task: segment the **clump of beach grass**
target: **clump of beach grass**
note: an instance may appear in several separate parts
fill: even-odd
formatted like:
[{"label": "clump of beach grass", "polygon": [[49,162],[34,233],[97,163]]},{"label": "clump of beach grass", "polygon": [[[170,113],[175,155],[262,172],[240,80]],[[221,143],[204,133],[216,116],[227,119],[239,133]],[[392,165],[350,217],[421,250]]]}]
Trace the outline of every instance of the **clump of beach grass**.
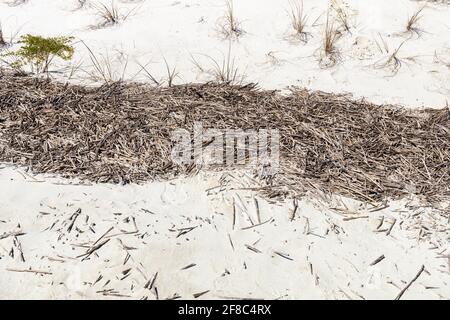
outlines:
[{"label": "clump of beach grass", "polygon": [[136,7],[131,10],[126,14],[122,14],[116,4],[113,1],[108,5],[101,3],[92,6],[96,9],[96,13],[99,18],[100,22],[92,28],[94,29],[103,28],[116,25],[126,20],[129,16],[136,8]]},{"label": "clump of beach grass", "polygon": [[219,21],[220,27],[220,31],[224,36],[226,38],[240,37],[245,31],[241,28],[241,23],[236,17],[234,7],[233,0],[226,0],[226,10],[224,15]]},{"label": "clump of beach grass", "polygon": [[290,7],[289,14],[291,22],[291,25],[294,31],[296,36],[300,38],[300,41],[307,42],[308,40],[309,33],[306,32],[306,28],[308,17],[304,12],[304,5],[303,0],[291,0],[290,3]]},{"label": "clump of beach grass", "polygon": [[200,72],[208,74],[213,78],[215,83],[223,83],[235,85],[243,84],[245,78],[245,74],[241,73],[239,68],[236,62],[236,57],[232,53],[232,47],[230,42],[226,56],[224,53],[222,59],[217,59],[208,55],[204,55],[211,63],[211,68],[206,68],[199,63],[192,54],[191,57],[192,63],[197,67]]},{"label": "clump of beach grass", "polygon": [[336,28],[335,21],[330,18],[329,12],[328,11],[325,27],[324,34],[322,42],[322,50],[321,61],[321,66],[326,67],[330,67],[335,65],[339,61],[340,57],[340,53],[338,48],[336,44],[341,34]]}]

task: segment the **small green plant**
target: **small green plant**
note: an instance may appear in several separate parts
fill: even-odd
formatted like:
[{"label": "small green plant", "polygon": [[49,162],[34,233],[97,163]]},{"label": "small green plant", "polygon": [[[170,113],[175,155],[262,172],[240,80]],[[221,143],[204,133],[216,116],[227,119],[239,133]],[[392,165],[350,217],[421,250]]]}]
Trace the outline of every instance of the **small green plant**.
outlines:
[{"label": "small green plant", "polygon": [[16,51],[8,53],[7,55],[15,57],[16,59],[12,64],[15,68],[20,68],[26,65],[30,65],[33,72],[38,73],[48,73],[48,68],[55,57],[68,61],[72,59],[74,53],[74,49],[71,44],[73,37],[52,37],[46,38],[39,36],[28,34],[22,36],[19,42],[22,46]]}]

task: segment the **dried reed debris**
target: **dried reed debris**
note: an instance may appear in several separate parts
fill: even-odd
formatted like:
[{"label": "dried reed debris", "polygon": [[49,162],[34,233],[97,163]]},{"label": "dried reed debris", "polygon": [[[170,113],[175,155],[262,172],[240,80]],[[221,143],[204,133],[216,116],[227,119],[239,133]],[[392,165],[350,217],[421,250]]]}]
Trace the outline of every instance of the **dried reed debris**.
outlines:
[{"label": "dried reed debris", "polygon": [[290,95],[282,96],[273,91],[257,90],[254,85],[234,86],[223,84],[191,84],[160,88],[139,84],[115,83],[92,88],[62,84],[7,72],[0,75],[0,160],[29,166],[36,172],[60,173],[66,176],[76,176],[93,181],[121,183],[138,182],[185,173],[191,169],[175,165],[170,158],[172,144],[170,138],[174,129],[183,128],[192,131],[193,123],[200,120],[205,128],[280,129],[281,171],[266,189],[272,195],[293,192],[297,194],[316,189],[345,195],[372,202],[388,197],[396,197],[414,193],[422,195],[429,199],[441,200],[450,196],[450,114],[448,109],[408,110],[393,106],[380,106],[362,100],[356,101],[346,96],[296,89]]}]

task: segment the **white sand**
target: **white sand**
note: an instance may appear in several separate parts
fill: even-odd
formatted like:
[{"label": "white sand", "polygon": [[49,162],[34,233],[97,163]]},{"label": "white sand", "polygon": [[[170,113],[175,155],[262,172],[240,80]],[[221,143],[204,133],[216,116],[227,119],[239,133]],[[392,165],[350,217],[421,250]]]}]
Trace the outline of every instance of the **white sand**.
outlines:
[{"label": "white sand", "polygon": [[[403,104],[410,107],[444,107],[450,95],[450,21],[450,5],[429,3],[418,25],[424,31],[421,37],[404,33],[407,19],[426,2],[406,0],[358,0],[338,1],[343,7],[347,6],[351,32],[344,35],[337,44],[342,56],[342,62],[329,69],[321,69],[318,62],[326,18],[328,0],[304,0],[305,12],[309,17],[307,30],[312,36],[306,45],[292,38],[292,29],[288,17],[289,1],[259,0],[234,1],[235,13],[245,33],[237,40],[232,41],[232,54],[241,73],[246,75],[246,80],[256,82],[267,89],[281,89],[294,85],[331,92],[348,92],[358,97],[364,97],[374,102]],[[88,0],[84,9],[74,11],[79,1],[31,0],[21,6],[11,7],[5,3],[12,1],[1,0],[0,5],[0,18],[5,35],[31,33],[49,36],[72,35],[86,43],[96,55],[102,65],[107,59],[111,64],[113,78],[118,79],[124,74],[126,79],[148,81],[138,64],[145,65],[157,80],[164,81],[168,78],[164,58],[170,66],[178,71],[177,83],[211,80],[212,58],[221,64],[228,51],[230,41],[224,40],[219,30],[225,12],[225,1],[196,0],[174,1],[160,0],[114,1],[121,15],[129,14],[126,20],[115,26],[95,30],[91,28],[99,23],[97,12],[92,6],[101,2],[110,5],[111,1],[107,0],[100,1]],[[373,66],[384,61],[389,54],[380,52],[375,42],[383,46],[380,36],[384,39],[391,53],[404,41],[411,37],[401,48],[398,55],[402,60],[402,67],[394,77],[388,68],[379,70]],[[78,43],[73,65],[82,64],[75,75],[76,80],[86,83],[86,72],[92,71],[92,64],[84,44]],[[192,56],[203,67],[202,73],[192,61]]]},{"label": "white sand", "polygon": [[[263,298],[394,299],[424,264],[425,271],[403,296],[408,299],[450,299],[449,240],[448,216],[427,209],[414,207],[414,201],[394,202],[384,210],[373,212],[354,202],[327,204],[309,197],[299,202],[294,220],[292,217],[293,201],[272,204],[257,197],[260,219],[264,224],[246,229],[259,222],[253,192],[241,189],[255,184],[243,173],[199,175],[193,178],[136,186],[95,185],[91,186],[67,185],[68,180],[28,176],[22,170],[5,168],[0,171],[1,199],[0,234],[21,231],[26,234],[17,237],[24,257],[24,262],[12,236],[0,240],[0,298],[105,298],[113,294],[134,298],[168,298],[176,296],[191,300],[194,294],[208,291],[202,298]],[[110,240],[85,260],[83,255],[109,228],[113,228],[99,243]],[[144,288],[157,272],[152,291]],[[16,270],[46,271],[52,274],[23,273]],[[70,232],[71,216],[81,208]],[[386,258],[374,266],[369,265],[382,255]],[[184,235],[179,231],[191,227],[196,228]],[[396,223],[387,236],[394,218]],[[233,211],[236,217],[233,229]],[[345,220],[351,216],[359,219]],[[14,257],[9,254],[13,249]]]},{"label": "white sand", "polygon": [[[348,200],[334,199],[332,204],[309,195],[299,202],[296,214],[292,221],[293,200],[273,204],[257,197],[262,225],[247,229],[258,221],[254,192],[241,189],[258,184],[242,173],[224,174],[203,173],[196,177],[139,186],[77,185],[75,181],[27,174],[23,170],[4,165],[0,170],[0,298],[104,298],[121,296],[135,298],[194,298],[194,294],[209,291],[199,298],[261,298],[394,299],[424,265],[426,269],[404,294],[405,299],[450,299],[449,213],[419,207],[417,198],[391,202],[386,209],[370,213],[368,205]],[[258,82],[262,87],[282,89],[292,85],[334,92],[348,92],[375,102],[402,104],[411,107],[444,107],[449,98],[450,68],[450,5],[429,5],[419,25],[425,31],[420,38],[414,36],[402,46],[399,55],[404,61],[397,74],[393,75],[387,70],[376,70],[373,65],[385,57],[374,43],[380,33],[392,51],[409,36],[402,34],[407,17],[424,3],[404,0],[346,1],[351,9],[353,29],[338,42],[343,61],[331,69],[319,68],[317,53],[323,31],[327,1],[304,1],[312,37],[306,45],[292,40],[286,11],[289,7],[286,1],[248,0],[235,2],[235,11],[246,33],[232,44],[232,54],[247,80]],[[0,0],[0,19],[6,37],[15,32],[49,35],[73,35],[86,42],[93,51],[110,59],[117,79],[124,70],[125,79],[146,80],[137,63],[148,64],[148,69],[159,81],[167,79],[163,57],[180,73],[175,83],[209,80],[212,63],[208,56],[221,61],[228,49],[228,41],[222,39],[216,27],[225,9],[224,3],[204,0],[188,1],[115,1],[123,13],[138,7],[124,22],[112,27],[94,30],[88,27],[98,21],[92,6],[74,12],[77,1],[31,0],[15,8]],[[79,42],[73,64],[82,63],[73,82],[91,83],[83,71],[93,70],[86,48]],[[86,259],[82,255],[95,244],[106,242]],[[191,55],[205,67],[202,73],[192,62]],[[191,232],[180,235],[180,229],[195,227]],[[382,255],[386,258],[374,266],[369,265]],[[12,232],[26,233],[15,238],[7,235]],[[156,274],[152,289],[147,288]],[[233,229],[233,211],[237,213]],[[34,270],[46,273],[20,272]],[[105,237],[96,242],[109,229]]]}]

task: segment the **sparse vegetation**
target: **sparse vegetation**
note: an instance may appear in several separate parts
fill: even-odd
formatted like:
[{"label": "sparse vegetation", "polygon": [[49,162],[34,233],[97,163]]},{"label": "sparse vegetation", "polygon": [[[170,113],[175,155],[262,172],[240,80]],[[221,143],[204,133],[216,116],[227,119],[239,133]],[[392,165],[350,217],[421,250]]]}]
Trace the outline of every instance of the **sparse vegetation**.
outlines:
[{"label": "sparse vegetation", "polygon": [[43,72],[48,74],[48,69],[54,58],[59,58],[67,61],[72,59],[74,53],[74,49],[71,44],[73,39],[72,37],[51,37],[47,38],[34,35],[29,34],[22,36],[20,41],[21,47],[16,51],[7,53],[5,56],[14,57],[15,60],[10,64],[17,69],[29,64],[31,71],[38,74]]},{"label": "sparse vegetation", "polygon": [[161,84],[153,75],[148,69],[147,67],[149,63],[148,63],[145,65],[143,65],[137,61],[136,63],[140,66],[141,69],[140,69],[136,75],[136,76],[142,72],[143,70],[144,72],[146,77],[150,79],[156,86],[160,86]]},{"label": "sparse vegetation", "polygon": [[304,13],[304,9],[303,0],[292,0],[290,3],[290,9],[289,13],[291,21],[291,24],[295,32],[296,36],[298,36],[302,42],[307,42],[309,34],[305,30],[308,18],[306,14]]},{"label": "sparse vegetation", "polygon": [[77,0],[77,5],[75,9],[74,10],[74,11],[79,10],[85,8],[86,4],[87,4],[87,0]]},{"label": "sparse vegetation", "polygon": [[335,65],[339,59],[340,54],[338,48],[336,47],[336,43],[340,36],[339,32],[335,26],[335,22],[331,20],[328,12],[325,27],[323,42],[323,56],[321,60],[322,66],[329,67]]},{"label": "sparse vegetation", "polygon": [[383,46],[382,46],[377,42],[378,47],[381,52],[387,55],[386,57],[378,61],[374,65],[376,69],[390,69],[393,75],[395,75],[401,67],[403,61],[398,55],[400,50],[406,41],[406,40],[401,43],[395,50],[391,51],[385,40],[379,35],[382,42]]},{"label": "sparse vegetation", "polygon": [[411,33],[416,33],[419,37],[422,32],[422,30],[418,27],[418,23],[421,19],[423,16],[423,12],[425,8],[425,6],[424,6],[419,9],[412,15],[409,17],[406,26],[406,32]]},{"label": "sparse vegetation", "polygon": [[239,68],[236,64],[236,57],[232,55],[231,44],[230,43],[227,54],[222,57],[221,61],[212,57],[208,55],[204,56],[209,59],[211,63],[211,68],[204,68],[191,54],[191,59],[194,65],[198,68],[200,72],[204,72],[212,76],[215,82],[221,83],[234,84],[242,84],[244,80],[245,76],[241,74]]},{"label": "sparse vegetation", "polygon": [[[128,66],[128,57],[123,55],[121,61],[114,60],[108,53],[96,55],[91,49],[84,41],[80,42],[85,46],[89,53],[89,57],[91,61],[92,65],[92,69],[87,71],[82,70],[94,81],[101,81],[107,84],[123,81],[126,70]],[[116,68],[113,62],[116,62]]]},{"label": "sparse vegetation", "polygon": [[347,11],[334,0],[332,3],[332,8],[334,11],[336,20],[339,22],[340,26],[342,32],[350,32],[351,27],[350,24],[349,17]]},{"label": "sparse vegetation", "polygon": [[220,22],[221,33],[227,38],[237,37],[241,36],[244,32],[239,21],[237,19],[235,15],[234,7],[233,2],[232,0],[227,0],[226,3],[226,12],[224,16],[220,21],[219,24]]},{"label": "sparse vegetation", "polygon": [[217,60],[210,58],[213,64],[212,74],[217,82],[222,82],[234,84],[238,83],[242,83],[244,77],[239,75],[239,69],[236,65],[236,58],[231,56],[231,46],[230,46],[227,54],[220,63]]},{"label": "sparse vegetation", "polygon": [[174,79],[178,76],[178,72],[176,68],[176,67],[171,68],[166,58],[164,58],[167,74],[167,81],[168,87],[172,87],[173,85]]},{"label": "sparse vegetation", "polygon": [[116,25],[126,20],[129,16],[136,8],[134,8],[127,13],[126,14],[122,14],[119,9],[115,4],[113,0],[110,5],[106,5],[100,2],[98,5],[93,5],[99,18],[100,22],[92,28],[103,28],[111,26]]}]

